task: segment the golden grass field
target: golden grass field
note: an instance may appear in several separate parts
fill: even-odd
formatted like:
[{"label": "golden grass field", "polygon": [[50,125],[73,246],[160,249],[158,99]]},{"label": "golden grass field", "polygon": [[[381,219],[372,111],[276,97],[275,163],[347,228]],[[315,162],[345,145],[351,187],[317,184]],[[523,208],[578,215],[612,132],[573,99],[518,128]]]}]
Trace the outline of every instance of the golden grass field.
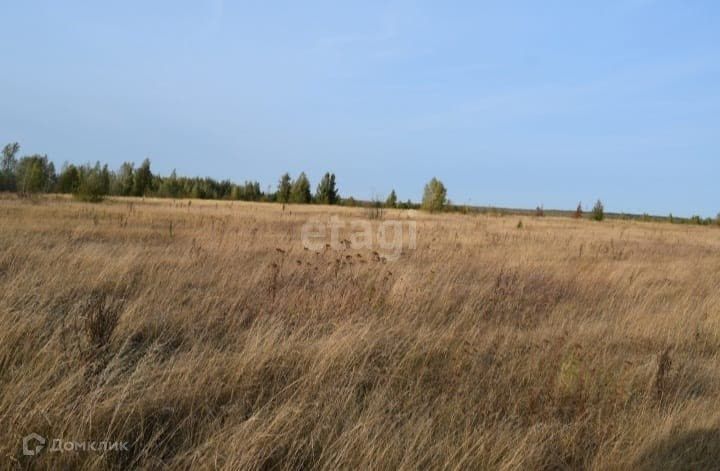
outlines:
[{"label": "golden grass field", "polygon": [[[300,233],[307,220],[335,215],[348,222],[367,216],[362,209],[220,202],[113,199],[94,206],[52,196],[33,203],[5,195],[0,202],[0,464],[6,469],[594,469],[700,469],[720,467],[720,228],[621,221],[596,222],[557,218],[521,218],[389,211],[384,218],[417,222],[417,247],[385,263],[367,249],[303,250]],[[67,440],[128,441],[129,451],[42,452],[37,456],[23,456],[21,439],[31,433]]]}]

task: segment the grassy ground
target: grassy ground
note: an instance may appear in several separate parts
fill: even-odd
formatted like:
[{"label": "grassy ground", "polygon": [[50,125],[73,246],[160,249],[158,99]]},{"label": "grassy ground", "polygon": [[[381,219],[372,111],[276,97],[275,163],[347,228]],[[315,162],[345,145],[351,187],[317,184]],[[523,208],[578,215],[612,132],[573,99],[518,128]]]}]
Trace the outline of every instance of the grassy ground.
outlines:
[{"label": "grassy ground", "polygon": [[[685,469],[714,468],[720,460],[720,363],[720,229],[622,221],[593,222],[551,218],[510,217],[436,215],[391,210],[384,218],[417,223],[417,249],[405,247],[397,261],[386,260],[364,248],[303,250],[300,228],[311,218],[326,220],[333,214],[348,222],[367,215],[358,209],[216,202],[123,199],[92,206],[52,197],[32,204],[7,197],[0,200],[0,463],[9,468],[42,468],[407,469]],[[30,433],[73,441],[127,441],[129,452],[42,452],[34,458],[22,455],[22,438]]]}]

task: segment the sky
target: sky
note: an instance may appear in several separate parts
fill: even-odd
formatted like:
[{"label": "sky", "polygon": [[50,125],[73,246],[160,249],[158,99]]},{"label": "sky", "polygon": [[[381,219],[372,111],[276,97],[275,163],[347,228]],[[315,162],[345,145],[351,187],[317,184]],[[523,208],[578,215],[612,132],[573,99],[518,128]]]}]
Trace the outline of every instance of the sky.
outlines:
[{"label": "sky", "polygon": [[264,189],[275,186],[281,174],[307,172],[314,187],[326,170],[336,173],[340,195],[366,199],[385,196],[393,188],[401,199],[420,200],[424,184],[433,176],[443,180],[453,203],[507,207],[574,209],[580,201],[588,208],[599,198],[613,212],[716,216],[720,207],[720,2],[695,0],[509,1],[234,1],[226,0],[22,1],[0,0],[0,58],[0,143],[19,141],[24,153],[44,153],[57,164],[105,161],[113,168],[150,157],[153,172],[259,181]]}]

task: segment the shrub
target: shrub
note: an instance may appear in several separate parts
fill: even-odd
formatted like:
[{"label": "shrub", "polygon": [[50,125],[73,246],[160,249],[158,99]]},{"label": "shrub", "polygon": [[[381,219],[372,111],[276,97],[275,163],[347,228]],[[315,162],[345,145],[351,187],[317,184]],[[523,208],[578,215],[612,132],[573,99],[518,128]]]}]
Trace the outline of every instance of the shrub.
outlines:
[{"label": "shrub", "polygon": [[385,205],[388,208],[395,208],[397,205],[397,198],[394,188],[389,195],[386,200]]},{"label": "shrub", "polygon": [[384,211],[384,206],[381,201],[377,198],[373,198],[368,207],[367,208],[367,215],[368,219],[375,220],[382,220]]},{"label": "shrub", "polygon": [[601,221],[605,219],[604,208],[603,203],[599,199],[595,204],[592,210],[592,219],[596,221]]},{"label": "shrub", "polygon": [[57,190],[62,193],[76,193],[80,185],[80,173],[77,167],[71,164],[63,167],[62,171],[58,178],[57,186]]},{"label": "shrub", "polygon": [[101,169],[98,162],[93,168],[88,165],[80,167],[79,174],[79,181],[73,193],[76,198],[82,201],[91,202],[101,202],[109,192],[109,183],[105,175],[107,169]]},{"label": "shrub", "polygon": [[574,213],[573,217],[576,219],[581,219],[583,215],[582,207],[582,203],[580,202],[577,207]]},{"label": "shrub", "polygon": [[88,345],[91,347],[92,351],[97,351],[106,348],[109,343],[113,333],[117,327],[123,302],[113,299],[101,290],[94,290],[91,294],[85,305],[84,320],[84,329]]}]

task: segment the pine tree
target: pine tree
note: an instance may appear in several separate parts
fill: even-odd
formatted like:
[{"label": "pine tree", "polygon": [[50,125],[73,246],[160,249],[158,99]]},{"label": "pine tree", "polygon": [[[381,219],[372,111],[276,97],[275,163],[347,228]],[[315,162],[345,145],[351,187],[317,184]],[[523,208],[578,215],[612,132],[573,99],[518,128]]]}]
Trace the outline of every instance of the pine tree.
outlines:
[{"label": "pine tree", "polygon": [[603,220],[605,216],[603,203],[599,200],[598,200],[594,206],[592,212],[592,216],[595,221],[601,221]]},{"label": "pine tree", "polygon": [[277,197],[277,201],[282,203],[286,203],[290,202],[292,187],[291,179],[290,174],[284,173],[281,178],[278,185]]},{"label": "pine tree", "polygon": [[389,208],[395,208],[397,205],[397,196],[395,190],[393,189],[389,195],[386,200],[385,206]]},{"label": "pine tree", "polygon": [[580,202],[577,207],[573,216],[574,216],[575,219],[581,219],[583,215],[582,207],[582,203]]},{"label": "pine tree", "polygon": [[143,196],[151,190],[153,176],[150,167],[150,160],[146,158],[142,163],[140,167],[135,171],[133,193],[136,196]]}]

